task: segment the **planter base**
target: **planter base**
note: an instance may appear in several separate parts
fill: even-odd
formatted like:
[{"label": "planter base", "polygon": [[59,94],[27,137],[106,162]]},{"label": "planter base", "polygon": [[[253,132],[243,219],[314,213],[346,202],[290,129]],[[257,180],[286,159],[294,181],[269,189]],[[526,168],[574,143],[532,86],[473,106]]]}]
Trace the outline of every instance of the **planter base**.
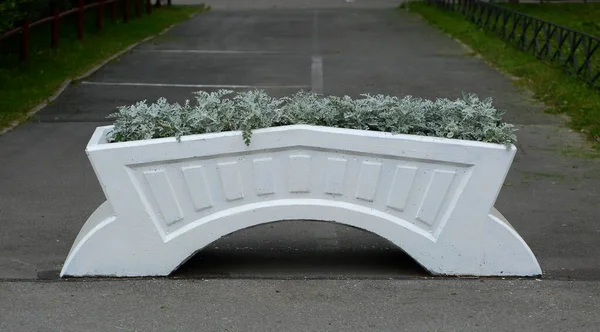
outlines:
[{"label": "planter base", "polygon": [[372,232],[397,245],[433,275],[510,276],[536,276],[542,273],[536,258],[525,242],[493,206],[517,148],[485,143],[333,128],[298,125],[258,130],[253,133],[251,146],[245,146],[239,132],[187,136],[178,141],[173,138],[108,144],[105,139],[109,127],[98,127],[86,149],[107,199],[91,216],[81,230],[62,269],[61,276],[167,276],[198,251],[221,237],[236,231],[261,224],[286,220],[312,220],[336,222]]},{"label": "planter base", "polygon": [[127,224],[118,220],[108,202],[103,203],[88,219],[77,238],[61,272],[61,276],[110,276],[114,277],[167,276],[203,248],[223,236],[241,229],[275,221],[292,220],[310,220],[331,221],[363,229],[383,237],[406,251],[424,268],[433,275],[488,276],[537,276],[542,272],[532,251],[502,215],[494,207],[485,222],[484,256],[485,260],[474,260],[471,256],[453,255],[453,249],[441,252],[432,248],[420,248],[416,250],[406,250],[402,245],[411,242],[411,238],[422,237],[397,224],[395,219],[375,211],[333,201],[315,200],[283,200],[269,205],[259,204],[195,222],[183,232],[166,242],[156,239],[139,238],[129,229],[125,229]]}]

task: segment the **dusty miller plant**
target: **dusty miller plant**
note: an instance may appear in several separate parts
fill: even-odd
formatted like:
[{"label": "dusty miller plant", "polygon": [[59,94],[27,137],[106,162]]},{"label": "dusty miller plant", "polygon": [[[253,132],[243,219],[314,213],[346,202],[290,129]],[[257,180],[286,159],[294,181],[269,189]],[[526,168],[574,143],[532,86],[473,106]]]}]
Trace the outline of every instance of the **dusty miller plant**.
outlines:
[{"label": "dusty miller plant", "polygon": [[356,99],[349,97],[323,96],[303,91],[289,97],[275,98],[260,90],[237,93],[227,90],[220,90],[216,92],[194,92],[194,102],[186,101],[183,105],[168,102],[165,98],[161,98],[155,103],[139,102],[133,105],[119,107],[117,112],[108,117],[115,119],[114,128],[108,135],[109,143],[167,137],[179,137],[186,135],[241,130],[246,144],[250,144],[252,129],[297,124],[303,124],[419,135],[487,142],[509,145],[516,142],[515,127],[502,120],[503,112],[494,108],[491,99],[482,100],[470,93],[456,100],[441,98],[434,101],[408,96],[402,98],[391,96],[365,94]]}]

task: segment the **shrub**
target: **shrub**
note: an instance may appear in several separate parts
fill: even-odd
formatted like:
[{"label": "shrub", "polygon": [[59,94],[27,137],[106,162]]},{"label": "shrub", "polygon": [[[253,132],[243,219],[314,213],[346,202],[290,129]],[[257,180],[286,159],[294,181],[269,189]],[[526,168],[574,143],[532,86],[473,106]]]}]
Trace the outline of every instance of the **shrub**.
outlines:
[{"label": "shrub", "polygon": [[303,124],[419,135],[488,142],[509,145],[516,142],[515,127],[502,121],[503,112],[494,108],[491,99],[480,100],[477,96],[468,93],[455,100],[441,98],[434,101],[408,96],[401,98],[382,95],[363,95],[359,98],[329,96],[325,97],[310,92],[299,92],[289,97],[274,98],[259,90],[238,93],[231,98],[226,97],[233,91],[221,90],[211,93],[203,91],[194,93],[196,102],[192,105],[189,100],[183,105],[170,103],[164,98],[160,98],[156,103],[148,104],[144,101],[128,106],[119,107],[117,112],[108,117],[115,119],[114,128],[108,135],[109,143],[167,137],[180,137],[184,135],[241,130],[246,144],[250,143],[251,131],[255,129],[295,124]]}]

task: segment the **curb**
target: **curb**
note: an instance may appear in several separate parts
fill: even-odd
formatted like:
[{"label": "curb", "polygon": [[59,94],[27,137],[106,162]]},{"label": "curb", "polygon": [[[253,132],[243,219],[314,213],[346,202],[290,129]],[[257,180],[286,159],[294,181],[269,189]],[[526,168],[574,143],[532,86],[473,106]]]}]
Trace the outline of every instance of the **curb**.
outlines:
[{"label": "curb", "polygon": [[[177,24],[173,24],[157,34],[150,36],[130,45],[104,60],[84,73],[76,77],[65,80],[53,94],[43,102],[29,110],[21,120],[15,120],[6,127],[0,127],[0,136],[14,129],[25,122],[34,115],[58,98],[65,90],[69,86],[74,82],[81,80],[91,75],[115,59],[130,51],[136,47],[166,33]],[[199,13],[190,14],[189,20],[194,17]]]}]

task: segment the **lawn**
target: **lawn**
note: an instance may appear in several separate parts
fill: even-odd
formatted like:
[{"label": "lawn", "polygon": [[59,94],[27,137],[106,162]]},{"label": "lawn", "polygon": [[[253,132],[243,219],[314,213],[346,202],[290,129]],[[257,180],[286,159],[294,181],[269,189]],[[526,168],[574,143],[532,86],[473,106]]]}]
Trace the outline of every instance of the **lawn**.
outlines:
[{"label": "lawn", "polygon": [[[431,24],[460,40],[471,47],[490,63],[502,71],[521,78],[515,84],[530,89],[537,99],[548,105],[547,111],[551,113],[561,113],[569,116],[571,127],[586,134],[596,147],[600,147],[600,95],[600,91],[571,76],[552,64],[541,61],[532,55],[506,43],[491,33],[485,32],[466,20],[463,16],[455,12],[450,12],[422,2],[411,2],[408,6],[409,10],[418,14]],[[563,19],[574,16],[565,14]],[[553,4],[542,7],[560,6]],[[533,8],[538,5],[525,6]],[[578,20],[571,21],[575,25]]]},{"label": "lawn", "polygon": [[110,15],[106,12],[104,28],[100,30],[96,27],[95,12],[91,10],[87,15],[85,33],[83,41],[77,40],[75,25],[76,15],[71,15],[61,23],[61,36],[58,49],[49,49],[50,32],[49,25],[32,28],[31,33],[30,59],[25,63],[18,60],[19,36],[0,42],[0,130],[14,122],[25,120],[27,112],[32,108],[50,97],[67,78],[74,78],[86,72],[102,61],[136,42],[153,35],[176,23],[186,20],[192,15],[205,9],[202,7],[164,6],[160,8],[155,8],[151,15],[144,15],[139,18],[133,17],[127,24],[119,19],[114,21],[110,19]]},{"label": "lawn", "polygon": [[514,10],[539,18],[595,36],[600,38],[600,3],[557,3],[535,4],[531,3],[525,4],[519,4],[503,3],[502,5]]}]

